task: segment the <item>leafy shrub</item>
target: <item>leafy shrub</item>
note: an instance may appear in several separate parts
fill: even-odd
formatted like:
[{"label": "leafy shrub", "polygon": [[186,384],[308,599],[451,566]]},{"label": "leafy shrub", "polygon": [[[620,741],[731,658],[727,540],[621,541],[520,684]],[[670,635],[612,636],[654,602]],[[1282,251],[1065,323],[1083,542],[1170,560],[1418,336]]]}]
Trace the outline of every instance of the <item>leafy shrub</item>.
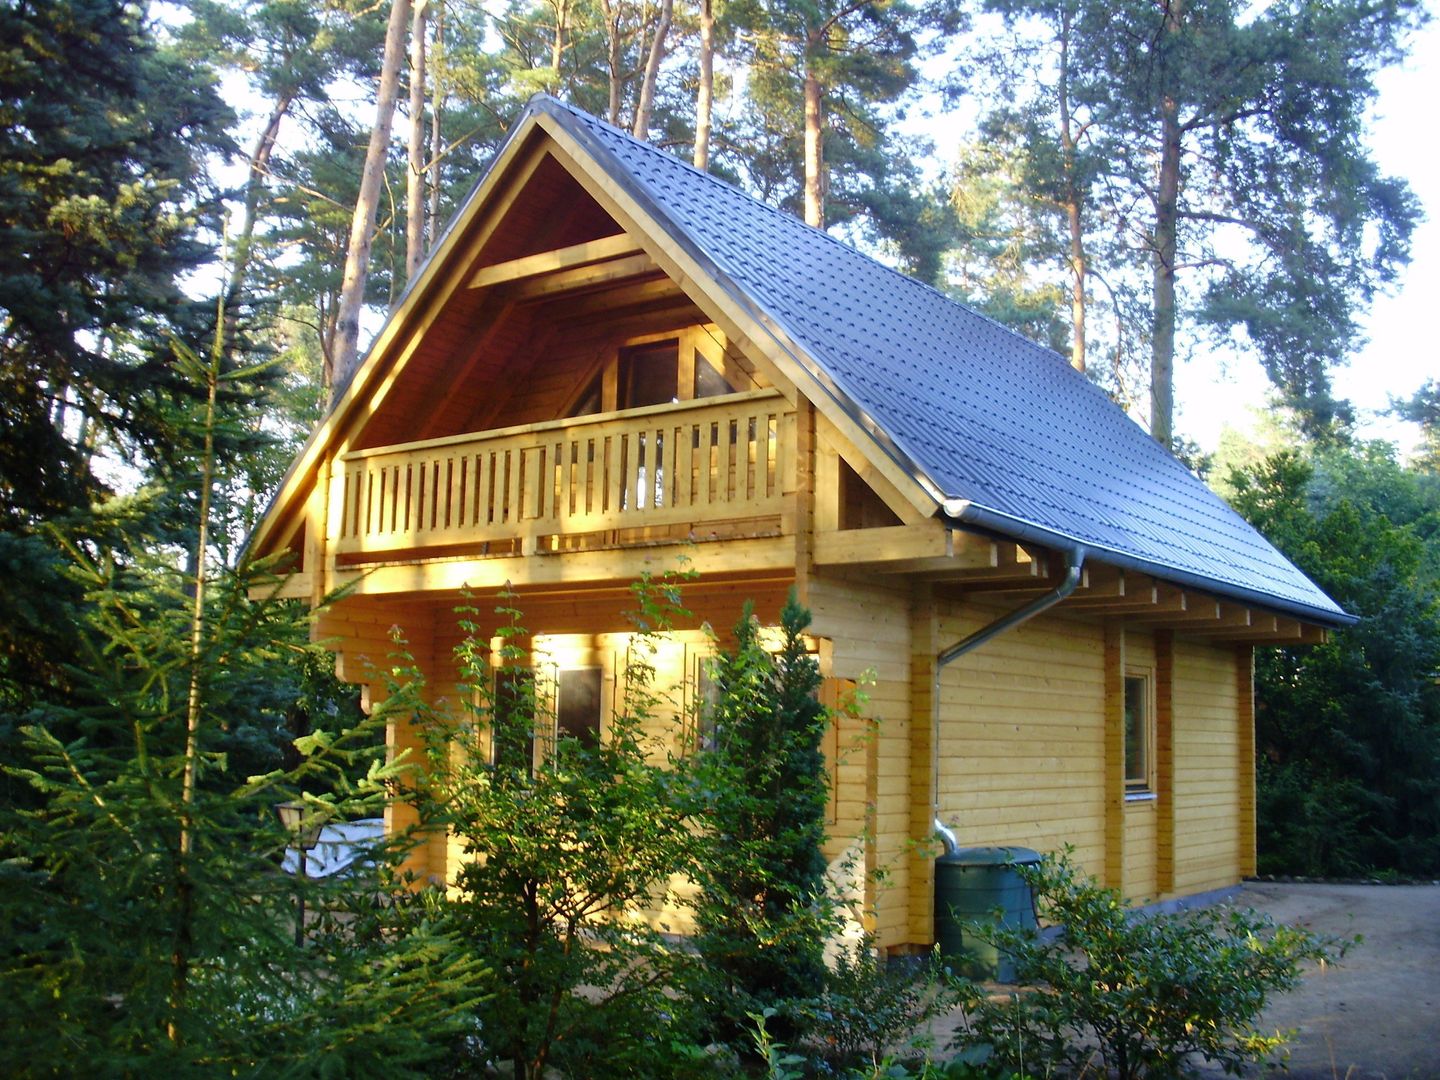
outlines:
[{"label": "leafy shrub", "polygon": [[926,1022],[956,1005],[956,994],[942,979],[932,960],[916,964],[879,958],[872,939],[868,938],[840,949],[827,976],[824,993],[795,1007],[819,1049],[819,1056],[832,1072],[879,1067],[891,1055],[922,1058],[928,1047],[915,1033]]},{"label": "leafy shrub", "polygon": [[1215,908],[1170,915],[1129,912],[1118,893],[1081,876],[1064,857],[1020,869],[1037,893],[1043,918],[1059,927],[1054,937],[1028,928],[994,929],[990,940],[1014,956],[1018,981],[1033,988],[1004,1000],[989,1000],[972,990],[968,1004],[973,1039],[989,1046],[992,1065],[1027,1075],[1080,1072],[1097,1058],[1120,1079],[1180,1076],[1192,1054],[1217,1063],[1232,1074],[1268,1058],[1287,1041],[1283,1034],[1264,1035],[1253,1026],[1272,994],[1295,988],[1305,961],[1335,959],[1346,948],[1298,928],[1279,926],[1254,912]]}]

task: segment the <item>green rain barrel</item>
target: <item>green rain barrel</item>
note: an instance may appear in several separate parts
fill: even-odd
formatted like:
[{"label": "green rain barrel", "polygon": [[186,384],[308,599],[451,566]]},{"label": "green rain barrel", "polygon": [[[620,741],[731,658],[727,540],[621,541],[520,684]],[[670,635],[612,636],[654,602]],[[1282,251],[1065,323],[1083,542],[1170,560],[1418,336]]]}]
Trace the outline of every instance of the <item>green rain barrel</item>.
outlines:
[{"label": "green rain barrel", "polygon": [[965,976],[1008,982],[1014,981],[1014,964],[976,931],[993,923],[998,913],[1000,924],[1009,927],[1034,927],[1036,923],[1031,890],[1016,868],[1041,862],[1039,853],[1022,847],[971,847],[952,850],[936,858],[935,903],[936,937],[942,957]]}]

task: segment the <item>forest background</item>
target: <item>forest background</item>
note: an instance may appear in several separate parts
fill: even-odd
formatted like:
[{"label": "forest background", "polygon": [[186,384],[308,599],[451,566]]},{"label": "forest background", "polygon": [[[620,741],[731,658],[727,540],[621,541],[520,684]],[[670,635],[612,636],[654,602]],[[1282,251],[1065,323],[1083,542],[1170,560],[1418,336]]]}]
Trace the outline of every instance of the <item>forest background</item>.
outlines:
[{"label": "forest background", "polygon": [[[180,899],[190,896],[191,797],[205,776],[272,777],[288,791],[360,784],[328,735],[354,707],[296,621],[250,605],[242,543],[303,438],[533,92],[552,92],[798,215],[1036,339],[1095,379],[1361,621],[1322,646],[1261,652],[1258,662],[1262,869],[1323,876],[1440,875],[1440,382],[1396,387],[1390,410],[1413,444],[1371,439],[1333,376],[1364,347],[1366,312],[1403,281],[1423,211],[1409,184],[1378,166],[1368,141],[1380,81],[1426,28],[1427,12],[1411,0],[1285,0],[1247,7],[1215,0],[727,0],[523,0],[482,5],[451,0],[269,0],[138,7],[107,0],[0,1],[0,643],[0,758],[8,860],[19,830],[74,798],[97,810],[76,754],[133,755],[157,731],[180,764],[146,789],[178,816]],[[1265,373],[1268,422],[1202,447],[1174,429],[1176,369],[1203,370],[1218,357]],[[1386,360],[1365,354],[1376,382]]]},{"label": "forest background", "polygon": [[[1261,869],[1330,876],[1440,876],[1440,382],[1390,382],[1390,357],[1364,351],[1366,316],[1401,284],[1426,227],[1414,189],[1379,165],[1369,141],[1382,84],[1434,30],[1415,0],[1284,0],[1244,7],[1219,0],[436,0],[205,0],[147,7],[110,0],[0,0],[0,987],[14,1061],[41,1075],[101,1061],[107,1071],[251,1069],[296,1075],[422,1072],[506,1054],[519,1074],[543,1076],[560,1017],[573,1074],[596,1071],[587,1054],[636,1051],[655,1075],[679,1075],[708,1039],[736,1037],[748,1022],[723,963],[704,967],[694,1029],[628,975],[680,976],[649,941],[633,967],[574,943],[595,912],[562,895],[541,935],[498,933],[537,877],[475,877],[458,908],[424,892],[413,904],[376,908],[352,889],[300,883],[328,919],[290,940],[295,883],[274,870],[287,841],[273,803],[302,797],[317,815],[374,815],[410,767],[383,760],[384,708],[365,717],[295,608],[263,597],[270,568],[245,562],[242,545],[292,456],[532,94],[544,90],[599,115],[1008,323],[1082,369],[1254,523],[1359,622],[1322,645],[1257,654]],[[580,883],[616,911],[676,870],[704,871],[675,807],[676,782],[624,739],[545,772],[549,811],[530,792],[471,784],[434,819],[484,853],[527,839],[508,825],[523,803],[560,857],[596,827],[635,857],[600,882],[539,852],[541,881]],[[1257,430],[1196,442],[1182,423],[1202,409],[1191,378],[1220,362],[1264,374],[1266,420]],[[755,651],[730,676],[762,728],[777,701],[806,732],[817,730],[804,673]],[[1345,400],[1337,374],[1354,358],[1395,396],[1385,407],[1407,445],[1368,437],[1375,421]],[[400,639],[386,669],[394,710],[423,708]],[[756,836],[745,872],[797,861]],[[814,887],[763,873],[793,915]],[[801,920],[792,936],[805,965],[824,933]],[[605,1010],[571,991],[582,984],[623,990]],[[851,996],[869,1017],[875,994],[862,963]],[[638,597],[646,619],[676,601],[666,587]],[[1433,357],[1420,323],[1396,349]],[[733,957],[733,925],[720,909],[709,924]]]}]

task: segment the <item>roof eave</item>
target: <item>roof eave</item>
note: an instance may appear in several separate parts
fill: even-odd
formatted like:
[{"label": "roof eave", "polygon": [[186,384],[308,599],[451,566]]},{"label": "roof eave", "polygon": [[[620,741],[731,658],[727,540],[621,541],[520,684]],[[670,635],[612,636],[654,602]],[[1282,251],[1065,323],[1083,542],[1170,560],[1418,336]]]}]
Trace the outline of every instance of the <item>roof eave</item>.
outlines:
[{"label": "roof eave", "polygon": [[950,498],[943,501],[942,513],[957,524],[974,526],[1021,541],[1061,550],[1085,549],[1101,561],[1120,568],[1146,573],[1173,583],[1285,614],[1307,623],[1331,629],[1345,628],[1359,623],[1359,618],[1338,608],[1331,610],[1301,603],[1257,590],[1248,589],[1114,549],[1105,545],[1077,538],[1028,520],[985,507],[966,499]]}]

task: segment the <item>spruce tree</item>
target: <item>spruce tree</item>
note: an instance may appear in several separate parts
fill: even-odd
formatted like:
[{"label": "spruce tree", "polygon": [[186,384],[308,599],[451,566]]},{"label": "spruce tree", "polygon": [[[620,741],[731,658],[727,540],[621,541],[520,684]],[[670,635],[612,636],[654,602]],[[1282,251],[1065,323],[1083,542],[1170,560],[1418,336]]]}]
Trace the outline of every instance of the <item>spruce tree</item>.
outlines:
[{"label": "spruce tree", "polygon": [[828,781],[821,744],[830,716],[817,697],[822,681],[816,660],[806,652],[803,636],[811,617],[792,595],[780,614],[781,646],[773,655],[766,650],[749,607],[735,628],[733,647],[719,656],[712,671],[717,695],[707,724],[713,727],[713,747],[696,758],[692,773],[708,831],[704,857],[699,865],[701,895],[696,907],[697,945],[706,967],[708,1008],[726,1036],[749,1028],[751,1016],[820,994],[825,982],[825,945],[839,927],[838,902],[826,880],[827,863],[823,853]]}]

